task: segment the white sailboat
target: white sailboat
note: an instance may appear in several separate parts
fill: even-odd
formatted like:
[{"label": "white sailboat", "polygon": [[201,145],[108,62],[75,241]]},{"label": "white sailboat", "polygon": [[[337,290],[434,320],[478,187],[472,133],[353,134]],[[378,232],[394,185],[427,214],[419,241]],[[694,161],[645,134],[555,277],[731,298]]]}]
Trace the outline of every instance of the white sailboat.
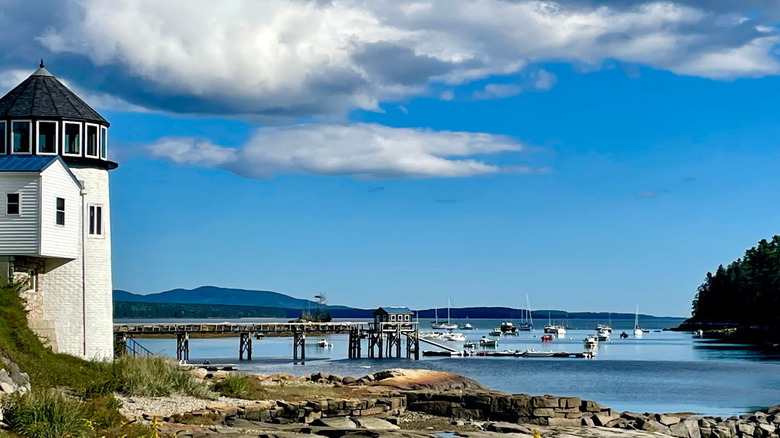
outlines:
[{"label": "white sailboat", "polygon": [[529,301],[528,294],[526,294],[526,308],[524,312],[524,316],[522,320],[518,326],[517,325],[517,330],[522,331],[533,331],[533,320],[532,313],[530,307]]},{"label": "white sailboat", "polygon": [[457,324],[455,324],[451,323],[450,314],[450,309],[451,301],[449,295],[448,297],[447,318],[447,322],[445,323],[440,324],[439,328],[441,329],[450,330],[454,330],[458,328]]},{"label": "white sailboat", "polygon": [[636,308],[635,321],[635,325],[634,330],[633,332],[635,337],[638,338],[642,337],[643,332],[638,323],[638,304]]}]

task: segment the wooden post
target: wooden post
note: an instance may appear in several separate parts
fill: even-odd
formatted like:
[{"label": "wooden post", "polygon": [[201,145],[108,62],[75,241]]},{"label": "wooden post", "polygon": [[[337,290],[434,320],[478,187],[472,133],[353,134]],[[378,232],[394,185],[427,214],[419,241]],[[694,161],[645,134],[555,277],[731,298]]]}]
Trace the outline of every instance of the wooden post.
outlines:
[{"label": "wooden post", "polygon": [[420,350],[419,329],[419,325],[415,323],[414,339],[415,343],[414,344],[415,360],[419,360],[420,356]]},{"label": "wooden post", "polygon": [[297,364],[298,356],[298,348],[300,345],[300,352],[301,364],[305,364],[305,332],[300,332],[296,329],[294,332],[294,346],[293,344],[294,352],[293,357],[295,365]]},{"label": "wooden post", "polygon": [[239,359],[240,360],[244,360],[244,354],[245,352],[248,360],[252,360],[252,333],[240,333]]},{"label": "wooden post", "polygon": [[400,359],[401,357],[401,325],[399,322],[396,326],[396,332],[395,339],[396,337],[395,343],[396,341],[396,357]]},{"label": "wooden post", "polygon": [[189,353],[188,342],[189,340],[188,333],[177,333],[177,360],[182,361],[182,360],[187,361],[189,360]]}]

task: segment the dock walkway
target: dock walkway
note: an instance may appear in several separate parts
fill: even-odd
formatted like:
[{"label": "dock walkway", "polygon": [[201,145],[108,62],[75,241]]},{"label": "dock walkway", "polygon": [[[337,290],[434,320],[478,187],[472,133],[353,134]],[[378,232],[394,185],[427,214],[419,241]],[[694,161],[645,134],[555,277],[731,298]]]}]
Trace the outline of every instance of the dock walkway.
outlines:
[{"label": "dock walkway", "polygon": [[189,336],[195,334],[219,334],[223,335],[232,334],[239,337],[239,360],[252,360],[252,336],[259,334],[272,334],[279,335],[290,334],[293,338],[293,358],[297,363],[299,347],[302,361],[305,360],[305,335],[314,333],[323,334],[363,333],[370,323],[364,322],[298,322],[276,323],[272,322],[264,323],[224,323],[187,323],[183,324],[173,323],[139,324],[114,324],[115,348],[115,355],[127,354],[127,343],[129,339],[151,335],[175,336],[177,340],[177,360],[189,361]]}]

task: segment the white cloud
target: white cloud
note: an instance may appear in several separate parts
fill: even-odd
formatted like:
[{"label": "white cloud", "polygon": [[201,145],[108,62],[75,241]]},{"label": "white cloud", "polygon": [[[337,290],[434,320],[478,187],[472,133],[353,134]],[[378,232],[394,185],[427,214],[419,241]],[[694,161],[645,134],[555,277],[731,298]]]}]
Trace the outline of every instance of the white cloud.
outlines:
[{"label": "white cloud", "polygon": [[521,82],[505,84],[487,84],[484,88],[473,93],[473,98],[477,100],[500,99],[511,97],[529,91],[546,91],[552,88],[557,81],[557,77],[553,74],[543,69],[540,69],[529,74],[525,81]]},{"label": "white cloud", "polygon": [[[215,4],[208,0],[138,0],[122,2],[107,0],[72,0],[66,5],[71,21],[52,24],[38,39],[49,51],[86,56],[96,64],[144,85],[114,87],[113,92],[136,104],[173,111],[301,116],[342,113],[354,108],[377,110],[378,102],[425,92],[429,83],[459,84],[492,76],[522,72],[530,65],[549,61],[574,63],[597,67],[608,58],[684,74],[720,79],[761,76],[780,73],[780,64],[774,53],[777,42],[777,30],[731,9],[706,9],[706,2],[689,2],[697,7],[658,1],[609,2],[607,7],[586,1],[425,0],[346,0],[342,1],[270,0],[237,0]],[[542,90],[552,87],[554,77],[539,76],[536,88]],[[499,94],[513,91],[497,89]]]},{"label": "white cloud", "polygon": [[334,125],[306,124],[292,126],[259,128],[247,143],[239,148],[220,147],[202,139],[183,137],[164,138],[146,147],[152,158],[163,158],[180,165],[218,168],[251,178],[267,178],[278,172],[305,173],[328,176],[347,175],[359,178],[394,178],[403,177],[422,178],[445,177],[454,178],[493,174],[501,172],[534,172],[530,167],[505,168],[482,161],[473,156],[520,152],[523,147],[511,138],[489,134],[388,127],[374,124]]}]

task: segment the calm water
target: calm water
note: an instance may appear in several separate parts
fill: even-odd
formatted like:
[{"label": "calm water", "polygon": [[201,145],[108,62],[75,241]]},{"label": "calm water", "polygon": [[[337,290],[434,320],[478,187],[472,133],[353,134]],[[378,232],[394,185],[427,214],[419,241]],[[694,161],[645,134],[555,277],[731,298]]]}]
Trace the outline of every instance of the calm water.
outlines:
[{"label": "calm water", "polygon": [[[686,333],[653,331],[665,327],[676,326],[681,320],[671,319],[651,324],[640,324],[652,330],[640,339],[619,339],[618,334],[624,330],[630,334],[634,321],[613,321],[613,340],[609,343],[600,343],[595,359],[531,358],[494,358],[474,357],[458,358],[426,357],[417,362],[404,360],[347,360],[347,335],[327,336],[333,348],[321,348],[316,345],[318,338],[310,338],[307,343],[305,365],[292,364],[292,338],[267,338],[254,342],[254,360],[239,362],[237,338],[190,339],[190,362],[197,363],[207,359],[213,363],[239,363],[241,369],[245,372],[307,374],[320,370],[341,375],[360,376],[386,368],[410,367],[449,371],[470,377],[491,388],[508,392],[578,396],[596,401],[615,409],[642,412],[694,412],[699,414],[725,416],[736,415],[780,403],[780,357],[745,346],[720,344],[709,340],[695,338]],[[541,330],[501,338],[497,349],[578,352],[583,351],[582,339],[593,329],[576,328],[568,330],[566,337],[549,343],[540,343]],[[175,357],[175,339],[139,339],[140,343],[151,350]],[[477,330],[463,332],[469,340],[477,340],[501,322],[494,320],[470,320]],[[459,349],[463,343],[449,343]],[[429,327],[428,321],[421,321],[423,327]],[[423,344],[422,350],[434,349]],[[537,322],[540,329],[545,322]],[[260,321],[247,319],[240,322]]]}]

